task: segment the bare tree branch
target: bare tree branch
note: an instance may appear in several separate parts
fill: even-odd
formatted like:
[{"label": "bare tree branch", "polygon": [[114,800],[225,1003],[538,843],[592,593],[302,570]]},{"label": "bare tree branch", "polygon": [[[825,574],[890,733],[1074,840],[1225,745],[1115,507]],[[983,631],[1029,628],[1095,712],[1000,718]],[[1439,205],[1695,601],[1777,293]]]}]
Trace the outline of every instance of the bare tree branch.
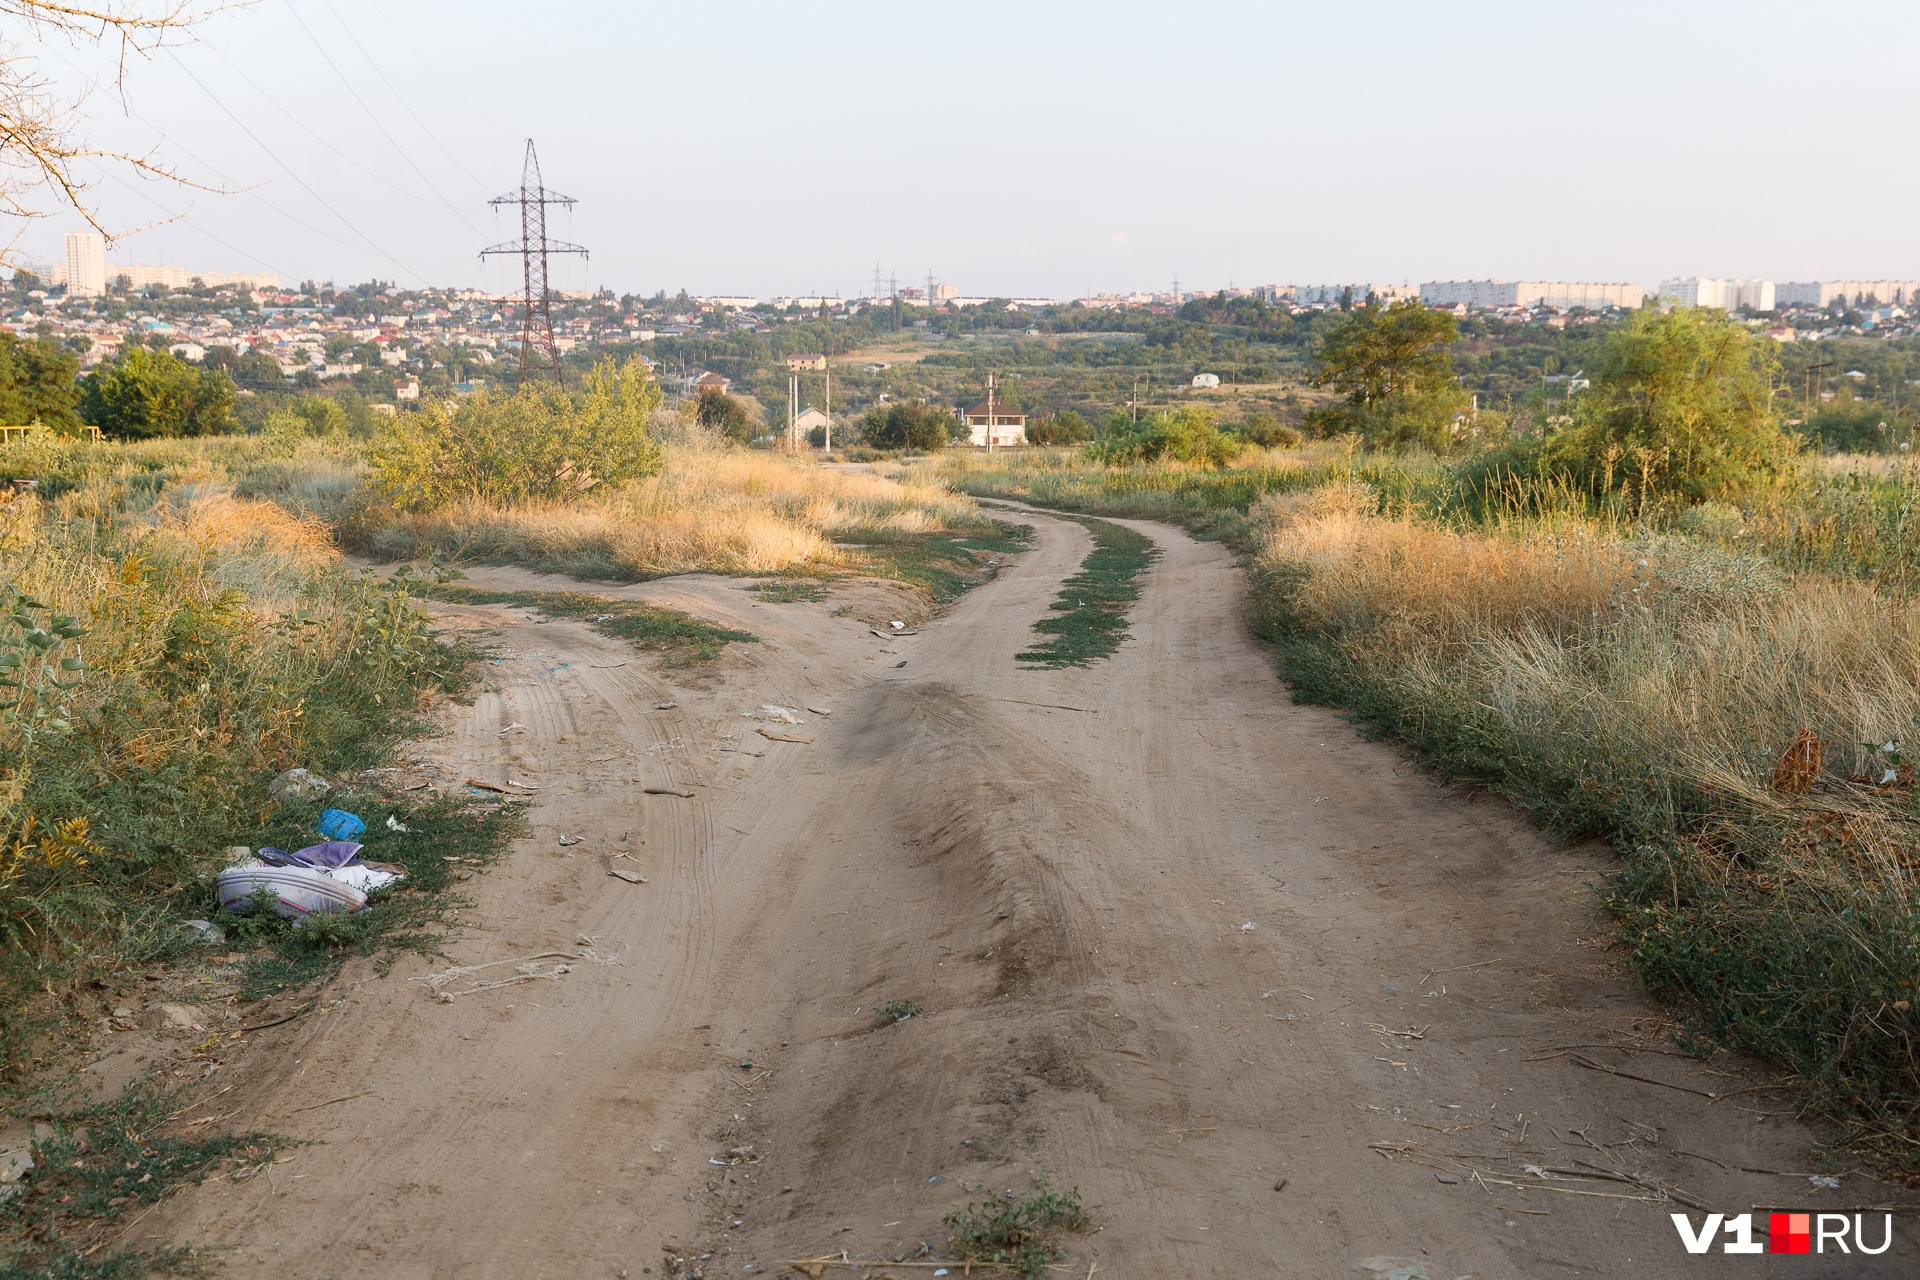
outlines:
[{"label": "bare tree branch", "polygon": [[[91,146],[81,134],[82,108],[91,92],[84,88],[69,100],[38,69],[37,62],[18,40],[3,38],[7,29],[42,42],[59,36],[75,46],[103,47],[112,42],[116,59],[116,85],[124,101],[124,78],[129,56],[145,58],[177,36],[190,37],[193,28],[217,12],[247,5],[251,0],[109,0],[64,4],[41,0],[0,0],[0,217],[30,220],[70,208],[110,242],[122,236],[106,228],[88,194],[93,185],[80,170],[90,163],[122,165],[141,175],[203,190],[219,190],[183,178],[157,159],[154,149],[139,155]],[[18,228],[0,251],[0,265],[17,261]]]}]

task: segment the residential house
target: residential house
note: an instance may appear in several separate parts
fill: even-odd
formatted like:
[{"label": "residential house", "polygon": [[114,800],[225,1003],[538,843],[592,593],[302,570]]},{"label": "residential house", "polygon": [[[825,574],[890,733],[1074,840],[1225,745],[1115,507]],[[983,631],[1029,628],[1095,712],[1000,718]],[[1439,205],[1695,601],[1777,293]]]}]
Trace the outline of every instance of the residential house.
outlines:
[{"label": "residential house", "polygon": [[725,394],[730,388],[730,379],[715,372],[709,371],[700,374],[693,379],[691,389],[697,395],[711,389]]},{"label": "residential house", "polygon": [[989,418],[988,402],[984,399],[962,411],[969,431],[969,442],[978,447],[1023,445],[1027,444],[1026,427],[1027,416],[1024,411],[999,404],[995,405]]},{"label": "residential house", "polygon": [[817,371],[825,371],[828,367],[826,355],[819,353],[806,353],[802,354],[791,354],[786,357],[786,365],[790,372]]}]

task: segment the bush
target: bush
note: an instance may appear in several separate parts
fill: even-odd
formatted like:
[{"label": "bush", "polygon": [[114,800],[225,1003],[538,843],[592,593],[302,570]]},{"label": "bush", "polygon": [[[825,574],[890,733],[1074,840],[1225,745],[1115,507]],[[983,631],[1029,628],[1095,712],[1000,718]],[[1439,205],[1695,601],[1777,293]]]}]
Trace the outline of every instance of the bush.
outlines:
[{"label": "bush", "polygon": [[1738,323],[1687,309],[1664,314],[1644,309],[1605,338],[1590,368],[1594,387],[1576,403],[1571,420],[1534,445],[1536,471],[1558,472],[1596,493],[1637,490],[1641,499],[1668,498],[1690,503],[1714,497],[1735,497],[1767,486],[1792,467],[1799,446],[1781,427],[1773,409],[1776,367],[1769,344]]},{"label": "bush", "polygon": [[1873,401],[1848,401],[1822,405],[1797,429],[1798,433],[1824,452],[1883,453],[1900,451],[1902,444],[1910,444],[1915,433],[1911,409],[1897,408]]},{"label": "bush", "polygon": [[219,368],[196,368],[166,352],[132,348],[118,365],[102,365],[81,382],[80,418],[114,438],[125,439],[208,435],[228,429],[236,391],[232,380]]},{"label": "bush", "polygon": [[1242,439],[1221,432],[1215,425],[1212,410],[1188,408],[1135,423],[1116,413],[1104,432],[1086,448],[1086,456],[1094,462],[1117,465],[1163,461],[1174,461],[1223,467],[1238,457],[1246,445]]},{"label": "bush", "polygon": [[636,361],[616,370],[610,361],[593,369],[584,392],[572,393],[550,386],[530,386],[510,394],[483,389],[456,406],[435,399],[389,425],[367,450],[378,490],[404,511],[431,511],[467,498],[508,505],[575,497],[601,485],[617,485],[658,472],[662,454],[649,433],[648,416],[663,398],[642,364]]},{"label": "bush", "polygon": [[860,429],[865,440],[876,447],[887,449],[916,449],[930,451],[940,449],[951,441],[966,438],[966,428],[956,415],[943,408],[918,401],[906,401],[871,410],[861,420]]},{"label": "bush", "polygon": [[1264,448],[1284,447],[1291,448],[1301,443],[1303,436],[1298,429],[1281,423],[1271,415],[1257,412],[1232,428],[1233,432],[1252,445]]},{"label": "bush", "polygon": [[1037,415],[1028,422],[1027,434],[1029,443],[1042,446],[1079,444],[1090,440],[1094,434],[1091,425],[1075,410],[1065,409],[1050,415]]},{"label": "bush", "polygon": [[758,434],[744,406],[735,398],[715,387],[706,387],[699,392],[695,407],[695,418],[700,426],[717,432],[736,443],[749,444]]}]

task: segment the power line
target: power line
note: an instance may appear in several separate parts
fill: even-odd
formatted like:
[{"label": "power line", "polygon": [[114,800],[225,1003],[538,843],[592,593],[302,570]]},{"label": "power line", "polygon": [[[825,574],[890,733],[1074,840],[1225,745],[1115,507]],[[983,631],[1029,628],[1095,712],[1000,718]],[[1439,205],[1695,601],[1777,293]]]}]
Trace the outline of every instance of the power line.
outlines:
[{"label": "power line", "polygon": [[180,214],[175,214],[160,201],[113,172],[107,171],[106,176],[169,215],[172,219],[241,256],[280,275],[284,279],[291,279],[294,273],[285,272],[280,267],[236,246]]},{"label": "power line", "polygon": [[215,48],[215,52],[237,76],[257,93],[337,157],[358,169],[364,174],[399,194],[426,204],[436,204],[435,200],[419,196],[381,176],[335,146],[298,116],[286,108],[263,89],[221,51]]},{"label": "power line", "polygon": [[431,180],[394,138],[377,116],[364,101],[305,23],[290,0],[287,7],[315,47],[354,99],[394,149],[450,211],[466,223],[476,236],[484,237],[484,233],[476,226],[435,187]]},{"label": "power line", "polygon": [[484,191],[490,190],[487,184],[472,174],[429,128],[386,76],[378,63],[366,49],[352,29],[340,15],[331,0],[327,0],[329,9],[379,78],[427,136],[465,175]]},{"label": "power line", "polygon": [[[382,249],[308,184],[231,111],[187,66],[171,48],[167,50],[175,63],[250,139],[318,202],[377,254],[398,266],[406,266],[401,260]],[[411,272],[423,284],[428,283],[416,272]]]}]

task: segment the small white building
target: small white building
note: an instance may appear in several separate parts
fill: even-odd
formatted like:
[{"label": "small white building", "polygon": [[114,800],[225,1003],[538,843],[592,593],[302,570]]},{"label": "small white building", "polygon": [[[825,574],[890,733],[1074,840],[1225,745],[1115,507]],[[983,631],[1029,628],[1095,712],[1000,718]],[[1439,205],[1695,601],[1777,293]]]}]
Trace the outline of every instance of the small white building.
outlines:
[{"label": "small white building", "polygon": [[394,383],[394,397],[396,401],[407,400],[418,400],[420,396],[420,384],[418,378],[414,377],[397,378]]},{"label": "small white building", "polygon": [[983,399],[962,412],[969,431],[969,442],[977,447],[1007,447],[1027,444],[1026,425],[1027,416],[1024,411],[996,404],[989,418],[988,402]]},{"label": "small white building", "polygon": [[818,408],[810,406],[801,411],[797,416],[794,424],[798,434],[803,440],[812,430],[827,427],[830,421],[826,414]]},{"label": "small white building", "polygon": [[194,342],[181,342],[170,345],[167,349],[170,353],[183,360],[193,363],[203,363],[206,353],[205,348]]},{"label": "small white building", "polygon": [[1193,376],[1191,386],[1198,389],[1217,388],[1221,382],[1219,375],[1212,373],[1201,373]]}]

